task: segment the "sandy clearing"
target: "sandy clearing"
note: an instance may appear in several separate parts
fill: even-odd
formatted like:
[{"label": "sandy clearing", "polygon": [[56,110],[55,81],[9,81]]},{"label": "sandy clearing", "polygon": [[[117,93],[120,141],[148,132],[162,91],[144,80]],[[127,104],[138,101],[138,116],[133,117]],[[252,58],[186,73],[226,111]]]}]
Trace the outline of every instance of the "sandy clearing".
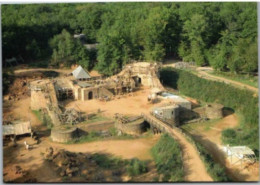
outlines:
[{"label": "sandy clearing", "polygon": [[61,178],[53,168],[50,163],[47,163],[42,157],[41,153],[44,153],[46,148],[52,146],[55,150],[62,149],[73,152],[92,153],[104,153],[123,158],[124,159],[138,158],[141,160],[148,160],[152,159],[150,154],[150,150],[152,146],[156,143],[160,136],[159,135],[155,135],[149,138],[144,138],[128,140],[111,140],[91,142],[80,144],[71,144],[71,145],[55,143],[51,142],[48,137],[44,137],[39,145],[33,145],[34,147],[32,150],[28,151],[25,148],[23,142],[26,141],[30,144],[33,144],[34,142],[30,137],[26,137],[21,139],[17,142],[18,146],[14,148],[10,145],[4,147],[4,169],[5,173],[10,173],[4,178],[7,179],[12,177],[10,170],[11,167],[17,165],[21,166],[23,170],[29,171],[31,176],[32,176],[38,180],[38,182],[62,182]]},{"label": "sandy clearing", "polygon": [[95,99],[87,101],[82,101],[78,100],[78,101],[69,102],[66,106],[68,108],[74,108],[80,111],[91,113],[97,112],[99,108],[102,112],[104,116],[113,117],[115,113],[126,114],[140,115],[142,112],[147,113],[149,112],[152,107],[157,106],[158,106],[163,103],[167,102],[167,100],[164,100],[155,104],[148,103],[147,99],[149,92],[150,94],[150,89],[145,87],[142,88],[142,89],[133,93],[133,96],[127,95],[118,99],[117,98],[113,100],[107,102],[103,102],[99,100]]},{"label": "sandy clearing", "polygon": [[110,140],[91,142],[80,144],[71,144],[69,145],[50,142],[49,141],[49,145],[54,147],[56,148],[65,149],[72,152],[93,153],[106,153],[126,159],[137,158],[141,160],[145,160],[152,159],[151,155],[150,154],[150,150],[152,147],[158,140],[160,136],[159,135],[155,135],[151,138],[142,138],[138,139],[122,140]]}]

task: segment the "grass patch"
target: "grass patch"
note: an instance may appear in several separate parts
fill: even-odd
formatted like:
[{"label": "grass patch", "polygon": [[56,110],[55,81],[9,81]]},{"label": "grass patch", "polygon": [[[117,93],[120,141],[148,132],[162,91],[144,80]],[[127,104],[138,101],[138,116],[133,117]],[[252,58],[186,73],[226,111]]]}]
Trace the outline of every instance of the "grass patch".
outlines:
[{"label": "grass patch", "polygon": [[96,153],[91,156],[94,161],[96,162],[99,167],[107,169],[116,169],[124,167],[127,163],[127,161],[117,157],[111,157],[107,155],[103,154]]},{"label": "grass patch", "polygon": [[80,137],[67,142],[66,144],[78,144],[88,142],[97,141],[103,139],[103,137],[102,137],[97,133],[99,132],[92,131],[90,132],[86,135]]},{"label": "grass patch", "polygon": [[104,121],[111,121],[112,119],[105,117],[100,114],[95,114],[95,115],[88,117],[90,118],[83,122],[83,124],[85,124],[92,123]]},{"label": "grass patch", "polygon": [[36,61],[28,63],[28,67],[35,68],[47,68],[49,63],[48,59],[43,60],[37,61]]},{"label": "grass patch", "polygon": [[40,111],[36,110],[32,110],[33,113],[38,119],[39,120],[42,122],[42,116]]},{"label": "grass patch", "polygon": [[162,180],[166,182],[168,181],[173,182],[179,181],[183,181],[184,175],[182,159],[180,146],[179,145],[173,138],[166,134],[165,133],[151,150],[152,157],[153,157],[156,164],[156,166],[158,173],[163,175],[163,179]]},{"label": "grass patch", "polygon": [[148,172],[148,166],[147,168],[148,162],[146,161],[142,161],[136,158],[135,158],[128,160],[124,160],[120,158],[116,157],[112,157],[108,155],[104,154],[96,153],[92,155],[92,160],[94,160],[99,167],[106,169],[126,169],[126,173],[130,176],[132,177],[135,176]]},{"label": "grass patch", "polygon": [[121,140],[136,139],[137,137],[130,135],[127,134],[117,135],[117,131],[116,128],[112,127],[108,132],[110,133],[110,136],[104,136],[100,134],[100,133],[96,131],[92,131],[87,134],[80,137],[67,142],[64,144],[81,144],[81,143],[97,141],[106,140],[110,139],[110,140],[114,139],[117,140]]},{"label": "grass patch", "polygon": [[154,134],[152,130],[153,129],[150,129],[148,130],[139,137],[142,138],[149,138],[154,136]]},{"label": "grass patch", "polygon": [[196,142],[195,143],[195,144],[205,165],[208,172],[214,180],[215,181],[219,181],[224,182],[231,181],[231,179],[226,175],[225,168],[223,167],[219,164],[215,162],[212,156],[200,143]]},{"label": "grass patch", "polygon": [[131,159],[129,160],[125,160],[118,157],[108,156],[110,155],[104,154],[96,153],[91,156],[91,158],[94,162],[95,161],[98,166],[105,169],[117,170],[121,169],[120,170],[124,171],[131,177],[137,176],[142,174],[148,172],[148,161],[142,161],[136,158]]},{"label": "grass patch", "polygon": [[32,110],[33,114],[35,114],[35,115],[38,119],[39,120],[41,121],[42,125],[46,126],[49,130],[50,129],[53,127],[53,123],[52,123],[51,119],[48,114],[41,112],[43,111],[36,110]]},{"label": "grass patch", "polygon": [[212,127],[220,121],[222,119],[215,119],[213,120],[209,120],[201,122],[190,123],[182,125],[181,128],[189,132],[191,132],[197,129],[202,128],[204,132],[205,131],[209,131],[211,128]]},{"label": "grass patch", "polygon": [[148,171],[147,162],[148,161],[140,161],[139,159],[135,158],[131,160],[128,164],[127,169],[126,167],[127,173],[128,175],[132,177],[135,176],[145,173]]}]

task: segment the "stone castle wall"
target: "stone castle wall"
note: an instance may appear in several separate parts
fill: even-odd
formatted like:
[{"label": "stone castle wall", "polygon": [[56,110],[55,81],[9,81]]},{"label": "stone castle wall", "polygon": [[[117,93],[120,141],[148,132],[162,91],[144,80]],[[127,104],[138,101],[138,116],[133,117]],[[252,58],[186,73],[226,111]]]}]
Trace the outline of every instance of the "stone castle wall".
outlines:
[{"label": "stone castle wall", "polygon": [[128,123],[124,124],[117,121],[115,123],[115,127],[122,132],[127,134],[134,135],[138,135],[142,134],[145,130],[144,120],[143,119],[139,121],[141,122],[139,122],[134,124]]},{"label": "stone castle wall", "polygon": [[57,142],[63,143],[68,142],[78,137],[79,136],[78,129],[76,127],[66,130],[64,130],[56,128],[55,128],[51,130],[51,137],[52,141]]}]

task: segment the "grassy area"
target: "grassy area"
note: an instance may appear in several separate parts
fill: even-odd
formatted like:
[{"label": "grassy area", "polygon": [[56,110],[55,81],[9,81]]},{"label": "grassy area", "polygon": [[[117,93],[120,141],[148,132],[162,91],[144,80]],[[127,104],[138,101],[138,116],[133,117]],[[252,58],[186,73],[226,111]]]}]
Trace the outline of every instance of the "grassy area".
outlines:
[{"label": "grassy area", "polygon": [[135,176],[145,173],[148,171],[148,162],[146,161],[142,161],[138,160],[140,159],[134,158],[130,160],[126,169],[127,169],[127,174],[132,177]]},{"label": "grassy area", "polygon": [[28,63],[28,67],[33,68],[47,68],[49,64],[49,58],[41,60],[38,61],[35,61]]},{"label": "grassy area", "polygon": [[213,119],[215,120],[210,120],[202,122],[198,122],[186,124],[182,125],[181,128],[189,132],[193,131],[199,128],[202,128],[204,132],[205,131],[209,131],[211,128],[212,127],[220,121],[222,119]]},{"label": "grassy area", "polygon": [[89,119],[87,119],[87,120],[83,122],[85,124],[98,122],[105,121],[109,121],[113,120],[107,117],[102,116],[104,115],[99,114],[95,114],[95,115],[89,117]]},{"label": "grassy area", "polygon": [[94,161],[96,162],[99,167],[106,169],[114,169],[118,170],[119,169],[123,171],[126,170],[127,175],[131,176],[131,177],[139,175],[147,172],[148,170],[148,161],[142,161],[136,158],[135,158],[128,160],[124,160],[120,158],[110,156],[103,154],[96,153],[91,156]]},{"label": "grassy area", "polygon": [[40,111],[36,110],[32,110],[33,114],[35,114],[35,115],[38,119],[39,120],[42,122],[42,116]]},{"label": "grassy area", "polygon": [[104,138],[100,136],[99,136],[97,132],[92,132],[94,131],[90,132],[86,135],[80,137],[67,142],[66,144],[80,144],[82,143],[96,141],[101,140]]},{"label": "grassy area", "polygon": [[244,84],[252,86],[258,88],[258,77],[251,76],[247,75],[233,74],[235,73],[225,72],[217,72],[216,71],[209,73],[209,74],[217,76],[226,78],[232,80],[243,83]]},{"label": "grassy area", "polygon": [[43,113],[40,111],[36,110],[32,110],[32,111],[41,122],[41,123],[49,129],[51,129],[53,127],[53,123],[52,123],[51,119],[48,114],[44,113]]},{"label": "grassy area", "polygon": [[[145,133],[139,136],[135,136],[123,133],[120,135],[118,135],[118,132],[116,128],[115,127],[111,127],[108,131],[108,132],[110,136],[103,136],[99,134],[101,133],[94,131],[92,131],[85,135],[80,137],[80,138],[75,139],[66,143],[67,144],[78,144],[88,142],[98,141],[109,140],[107,139],[114,140],[127,140],[132,139],[145,138],[149,138],[153,136],[154,135],[151,129],[149,130]],[[71,128],[71,126],[67,126],[67,129]],[[66,128],[65,126],[64,128]]]},{"label": "grassy area", "polygon": [[99,135],[101,134],[95,131],[92,131],[85,135],[68,142],[65,144],[78,144],[88,142],[98,141],[112,139],[120,140],[129,139],[136,139],[137,137],[130,135],[126,134],[118,135],[117,132],[116,127],[115,129],[114,127],[109,130],[109,135],[111,136],[105,136]]},{"label": "grassy area", "polygon": [[219,164],[215,162],[212,156],[200,143],[196,142],[195,143],[195,144],[200,154],[200,156],[205,164],[206,168],[208,172],[214,180],[215,181],[224,182],[231,181],[231,179],[226,175],[225,168],[223,167]]},{"label": "grassy area", "polygon": [[158,173],[162,175],[163,176],[162,181],[167,182],[172,182],[183,181],[184,175],[183,164],[181,152],[181,149],[179,145],[173,138],[166,134],[165,133],[151,150],[152,157],[153,157],[155,162]]}]

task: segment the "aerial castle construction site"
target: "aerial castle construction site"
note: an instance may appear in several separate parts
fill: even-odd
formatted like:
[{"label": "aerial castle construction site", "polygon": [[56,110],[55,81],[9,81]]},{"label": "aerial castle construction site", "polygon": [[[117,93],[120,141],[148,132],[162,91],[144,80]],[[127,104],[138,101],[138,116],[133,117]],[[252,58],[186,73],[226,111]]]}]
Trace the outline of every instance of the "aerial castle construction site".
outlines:
[{"label": "aerial castle construction site", "polygon": [[[34,111],[41,114],[42,123],[47,123],[48,133],[47,138],[51,143],[48,147],[55,143],[67,143],[78,141],[96,130],[100,137],[105,138],[113,137],[108,129],[114,128],[117,136],[125,135],[137,138],[144,135],[150,131],[154,134],[165,133],[177,139],[180,135],[184,135],[180,127],[188,123],[198,123],[207,120],[215,120],[223,118],[223,105],[217,104],[209,104],[202,106],[188,98],[180,95],[168,88],[163,86],[160,80],[160,72],[161,64],[157,63],[139,62],[134,62],[124,66],[121,72],[113,76],[108,77],[98,76],[93,76],[79,65],[76,69],[56,77],[42,78],[37,80],[33,79],[29,84],[30,111]],[[30,119],[29,120],[13,121],[12,124],[3,125],[3,136],[12,136],[15,142],[15,137],[20,135],[29,134],[33,137],[39,133],[38,128],[32,127]],[[255,159],[254,153],[248,148],[235,148],[227,146],[223,150],[228,156],[241,158],[242,162],[245,158]],[[63,171],[59,172],[60,177],[69,176],[80,172],[78,166],[74,164],[69,167],[60,167]],[[108,120],[103,121],[93,122],[93,117],[104,114]],[[54,152],[52,148],[48,148],[46,159],[52,158]],[[25,147],[30,148],[30,143],[25,142]],[[62,151],[59,155],[65,155]]]},{"label": "aerial castle construction site", "polygon": [[[54,141],[66,142],[78,136],[78,130],[80,129],[76,124],[83,121],[84,117],[78,110],[66,109],[63,107],[61,102],[67,99],[84,101],[87,105],[89,100],[95,99],[106,102],[118,98],[122,95],[127,94],[131,96],[132,92],[138,91],[141,86],[149,87],[150,91],[147,97],[147,101],[154,105],[159,102],[158,106],[153,107],[148,113],[140,113],[141,116],[129,119],[124,116],[119,114],[115,115],[115,127],[122,132],[130,134],[139,134],[145,131],[144,126],[147,121],[156,133],[158,132],[165,131],[165,127],[156,124],[159,119],[169,126],[174,127],[178,126],[185,121],[194,119],[213,118],[212,114],[222,117],[221,113],[222,107],[220,106],[209,114],[205,115],[211,107],[210,105],[204,112],[200,108],[196,113],[196,109],[192,110],[191,102],[179,96],[177,96],[167,92],[161,83],[159,74],[160,64],[143,62],[136,62],[125,66],[119,74],[107,78],[101,77],[91,77],[89,73],[80,66],[69,74],[63,77],[58,78],[34,81],[30,83],[31,95],[31,110],[41,110],[46,112],[50,118],[53,125],[51,137]],[[69,129],[62,129],[60,128],[65,125],[74,125],[74,127]]]}]

